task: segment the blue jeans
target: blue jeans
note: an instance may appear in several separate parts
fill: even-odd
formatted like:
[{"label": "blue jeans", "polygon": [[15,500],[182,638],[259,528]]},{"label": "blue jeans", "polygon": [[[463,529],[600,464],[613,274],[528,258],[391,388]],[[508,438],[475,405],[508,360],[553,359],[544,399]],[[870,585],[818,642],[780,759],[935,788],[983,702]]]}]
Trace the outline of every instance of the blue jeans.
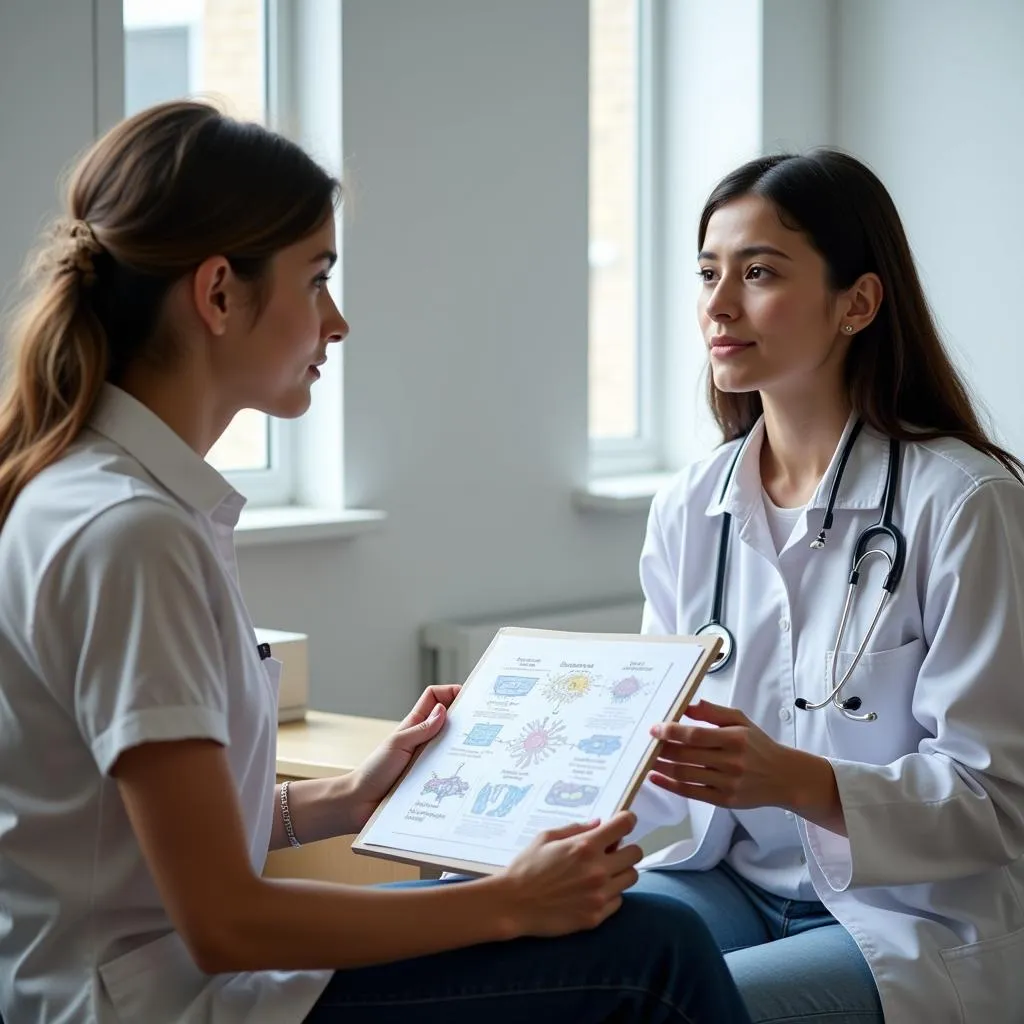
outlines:
[{"label": "blue jeans", "polygon": [[796,1024],[883,1024],[883,1013],[870,969],[854,940],[819,901],[792,901],[771,894],[746,881],[725,864],[706,872],[668,871],[646,871],[632,892],[671,898],[695,910],[706,922],[755,1023],[780,1022]]},{"label": "blue jeans", "polygon": [[[612,1024],[751,1024],[716,942],[701,917],[684,902],[657,893],[627,893],[622,908],[595,930],[556,939],[527,939],[478,946],[384,965],[336,972],[306,1020],[306,1024],[482,1024]],[[411,885],[459,884],[455,882],[424,882]]]}]

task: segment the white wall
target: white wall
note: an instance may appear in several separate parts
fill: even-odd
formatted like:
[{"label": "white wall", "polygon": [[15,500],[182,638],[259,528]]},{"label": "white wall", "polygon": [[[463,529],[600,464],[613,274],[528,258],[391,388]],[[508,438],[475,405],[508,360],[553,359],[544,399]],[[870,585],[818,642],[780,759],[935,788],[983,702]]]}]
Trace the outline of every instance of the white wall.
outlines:
[{"label": "white wall", "polygon": [[1019,399],[1024,366],[1024,319],[1021,314],[1021,244],[1024,228],[1024,3],[1014,0],[841,0],[839,10],[837,142],[870,163],[888,186],[903,217],[935,312],[962,366],[990,411],[998,433],[1016,454],[1024,456],[1024,410]]},{"label": "white wall", "polygon": [[695,272],[696,234],[702,205],[718,180],[736,166],[764,152],[798,151],[831,142],[833,129],[835,22],[835,0],[721,0],[714,4],[669,0],[665,3],[666,91],[670,98],[663,128],[666,167],[660,201],[666,227],[662,253],[662,315],[667,328],[666,374],[671,384],[666,413],[669,463],[677,467],[703,455],[720,439],[705,400],[706,354],[694,312],[700,286]]},{"label": "white wall", "polygon": [[587,303],[587,0],[430,0],[347,0],[343,7],[344,142],[352,200],[345,216],[344,309],[353,329],[345,353],[346,482],[349,504],[386,509],[389,518],[382,530],[345,542],[241,551],[241,573],[247,597],[259,621],[310,632],[316,704],[382,715],[402,714],[418,686],[417,628],[435,618],[635,595],[644,516],[584,515],[571,507],[570,492],[587,474],[586,399]]},{"label": "white wall", "polygon": [[12,285],[21,272],[24,257],[44,221],[58,209],[57,171],[94,138],[97,114],[94,90],[93,12],[91,4],[69,4],[62,0],[1,0],[0,5],[0,189],[0,303],[12,297]]}]

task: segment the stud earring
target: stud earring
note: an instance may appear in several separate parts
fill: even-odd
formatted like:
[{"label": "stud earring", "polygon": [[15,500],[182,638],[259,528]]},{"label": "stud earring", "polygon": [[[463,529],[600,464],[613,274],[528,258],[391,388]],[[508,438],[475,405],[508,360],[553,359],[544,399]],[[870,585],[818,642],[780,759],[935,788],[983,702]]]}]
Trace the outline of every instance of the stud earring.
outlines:
[{"label": "stud earring", "polygon": [[844,326],[844,328],[845,332],[849,334],[853,333],[854,327],[848,324]]}]

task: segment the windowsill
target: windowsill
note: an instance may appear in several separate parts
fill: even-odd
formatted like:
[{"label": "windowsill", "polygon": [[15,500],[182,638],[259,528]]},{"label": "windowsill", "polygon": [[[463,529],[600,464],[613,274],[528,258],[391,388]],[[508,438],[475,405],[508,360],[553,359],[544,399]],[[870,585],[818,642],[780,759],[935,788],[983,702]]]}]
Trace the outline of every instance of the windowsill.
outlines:
[{"label": "windowsill", "polygon": [[243,511],[235,533],[236,546],[245,547],[335,539],[350,538],[362,533],[381,528],[387,513],[377,510],[357,509],[328,510],[299,506],[258,508]]},{"label": "windowsill", "polygon": [[579,510],[619,513],[647,512],[656,492],[674,476],[674,472],[669,471],[593,478],[584,488],[573,490],[573,503]]}]

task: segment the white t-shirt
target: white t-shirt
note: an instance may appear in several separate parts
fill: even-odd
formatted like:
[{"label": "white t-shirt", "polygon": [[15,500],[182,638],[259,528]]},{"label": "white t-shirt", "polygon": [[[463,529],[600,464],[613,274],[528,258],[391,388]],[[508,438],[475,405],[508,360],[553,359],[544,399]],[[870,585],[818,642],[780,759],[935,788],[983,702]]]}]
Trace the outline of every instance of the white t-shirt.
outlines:
[{"label": "white t-shirt", "polygon": [[[796,819],[792,814],[774,806],[733,811],[737,824],[726,862],[745,879],[778,896],[796,900],[817,900],[806,862]],[[762,490],[763,504],[768,527],[777,553],[782,553],[805,512],[803,507],[783,508],[774,504],[766,491]]]},{"label": "white t-shirt", "polygon": [[[238,582],[232,533],[245,500],[162,421],[126,393],[107,385],[89,427],[65,456],[26,486],[0,533],[0,950],[0,1010],[9,1024],[134,1021],[150,1024],[293,1024],[303,1019],[326,985],[331,972],[258,972],[209,976],[199,971],[168,919],[109,772],[124,750],[149,741],[207,737],[224,745],[237,790],[253,869],[262,872],[273,822],[278,662],[261,660]],[[202,857],[203,836],[195,835],[195,856]]]},{"label": "white t-shirt", "polygon": [[770,533],[777,553],[781,553],[791,536],[796,525],[803,515],[805,510],[803,506],[788,508],[777,506],[772,500],[766,491],[762,489],[763,505]]}]

